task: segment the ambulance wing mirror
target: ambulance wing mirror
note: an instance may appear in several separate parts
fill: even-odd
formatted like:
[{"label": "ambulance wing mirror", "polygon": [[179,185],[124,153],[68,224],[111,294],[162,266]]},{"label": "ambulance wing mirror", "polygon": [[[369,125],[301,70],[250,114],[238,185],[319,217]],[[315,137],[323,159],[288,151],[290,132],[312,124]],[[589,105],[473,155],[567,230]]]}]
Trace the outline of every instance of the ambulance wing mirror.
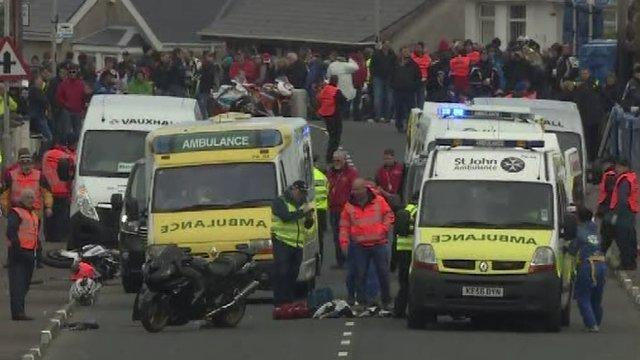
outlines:
[{"label": "ambulance wing mirror", "polygon": [[60,159],[58,163],[56,171],[57,171],[58,178],[62,181],[71,181],[73,177],[72,174],[73,170],[72,167],[72,162],[68,159]]}]

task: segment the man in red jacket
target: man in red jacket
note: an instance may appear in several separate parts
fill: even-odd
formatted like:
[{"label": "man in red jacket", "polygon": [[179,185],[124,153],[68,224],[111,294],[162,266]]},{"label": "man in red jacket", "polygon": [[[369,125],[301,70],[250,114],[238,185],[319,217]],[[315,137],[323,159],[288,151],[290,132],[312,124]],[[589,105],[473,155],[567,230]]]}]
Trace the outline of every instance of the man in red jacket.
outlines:
[{"label": "man in red jacket", "polygon": [[425,51],[423,42],[419,42],[414,48],[414,50],[411,56],[413,60],[418,66],[421,76],[421,81],[416,94],[416,103],[418,108],[422,109],[424,105],[426,94],[426,86],[427,86],[429,70],[431,66],[432,60],[428,53]]},{"label": "man in red jacket", "polygon": [[229,75],[231,79],[235,78],[239,75],[243,75],[247,83],[251,83],[255,82],[258,76],[258,68],[255,62],[248,56],[242,52],[239,52],[236,59],[232,64],[229,71]]},{"label": "man in red jacket", "polygon": [[64,134],[72,134],[74,139],[78,139],[79,137],[86,106],[87,92],[87,88],[85,83],[79,76],[79,69],[77,64],[68,64],[68,77],[58,86],[56,94],[56,100],[63,112],[56,121],[60,121],[64,122],[63,129],[65,129]]},{"label": "man in red jacket", "polygon": [[[371,188],[367,185],[366,180],[360,178],[353,181],[352,194],[349,202],[345,204],[340,221],[340,246],[345,253],[349,249],[354,252],[348,256],[354,258],[356,265],[356,297],[360,305],[372,305],[374,299],[367,297],[367,273],[371,263],[375,268],[380,286],[383,311],[390,312],[391,299],[389,285],[389,264],[390,252],[388,248],[388,236],[393,227],[395,217],[393,212],[385,200],[380,196],[375,194]],[[348,246],[352,241],[354,246]]]},{"label": "man in red jacket", "polygon": [[383,155],[383,166],[377,171],[375,180],[377,185],[379,186],[382,193],[385,197],[389,197],[391,195],[400,195],[404,172],[404,165],[395,159],[395,151],[392,149],[385,149]]},{"label": "man in red jacket", "polygon": [[336,151],[333,155],[333,163],[327,173],[328,187],[329,192],[328,196],[331,226],[332,226],[336,257],[336,267],[343,268],[345,261],[345,255],[341,249],[339,242],[340,216],[345,205],[349,200],[351,193],[353,183],[358,176],[358,172],[352,167],[347,164],[346,152],[341,151]]}]

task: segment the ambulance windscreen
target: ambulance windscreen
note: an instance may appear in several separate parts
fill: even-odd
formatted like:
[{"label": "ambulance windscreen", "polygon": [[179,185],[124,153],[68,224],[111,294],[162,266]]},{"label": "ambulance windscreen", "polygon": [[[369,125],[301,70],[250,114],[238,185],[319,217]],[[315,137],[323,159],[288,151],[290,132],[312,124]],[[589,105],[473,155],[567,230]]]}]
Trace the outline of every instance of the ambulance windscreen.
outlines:
[{"label": "ambulance windscreen", "polygon": [[554,225],[553,208],[553,193],[551,185],[538,183],[494,181],[447,180],[426,182],[423,188],[422,205],[420,220],[420,227],[485,228],[516,229],[553,229]]},{"label": "ambulance windscreen", "polygon": [[156,171],[152,202],[153,212],[169,212],[207,210],[270,205],[271,201],[277,196],[276,171],[273,163],[233,163],[229,164],[203,165],[190,167],[168,168],[159,169]]}]

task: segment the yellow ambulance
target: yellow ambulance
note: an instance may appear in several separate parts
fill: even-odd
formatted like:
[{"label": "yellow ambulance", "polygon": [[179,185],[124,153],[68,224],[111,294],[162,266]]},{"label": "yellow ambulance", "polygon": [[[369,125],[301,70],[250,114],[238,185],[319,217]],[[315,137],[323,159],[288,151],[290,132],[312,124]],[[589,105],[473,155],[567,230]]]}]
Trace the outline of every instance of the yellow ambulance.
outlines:
[{"label": "yellow ambulance", "polygon": [[[271,203],[298,179],[313,185],[313,158],[309,127],[305,119],[276,117],[252,118],[246,114],[232,114],[218,115],[210,120],[162,128],[149,134],[147,138],[146,161],[149,188],[148,221],[148,254],[152,256],[162,245],[173,244],[190,249],[192,254],[208,258],[224,252],[250,248],[256,251],[262,284],[269,284],[273,257],[271,238]],[[317,225],[306,231],[302,262],[298,281],[313,283],[320,264]],[[313,201],[314,193],[310,190],[308,201]]]}]

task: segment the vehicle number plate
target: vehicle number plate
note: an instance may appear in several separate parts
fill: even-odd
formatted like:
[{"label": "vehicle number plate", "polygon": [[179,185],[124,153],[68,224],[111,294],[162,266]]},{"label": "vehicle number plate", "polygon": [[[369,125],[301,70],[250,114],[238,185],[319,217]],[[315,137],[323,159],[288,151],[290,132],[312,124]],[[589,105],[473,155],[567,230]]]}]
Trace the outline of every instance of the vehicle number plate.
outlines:
[{"label": "vehicle number plate", "polygon": [[492,298],[504,297],[504,289],[496,287],[485,287],[463,286],[462,289],[462,296],[475,297],[494,297]]}]

